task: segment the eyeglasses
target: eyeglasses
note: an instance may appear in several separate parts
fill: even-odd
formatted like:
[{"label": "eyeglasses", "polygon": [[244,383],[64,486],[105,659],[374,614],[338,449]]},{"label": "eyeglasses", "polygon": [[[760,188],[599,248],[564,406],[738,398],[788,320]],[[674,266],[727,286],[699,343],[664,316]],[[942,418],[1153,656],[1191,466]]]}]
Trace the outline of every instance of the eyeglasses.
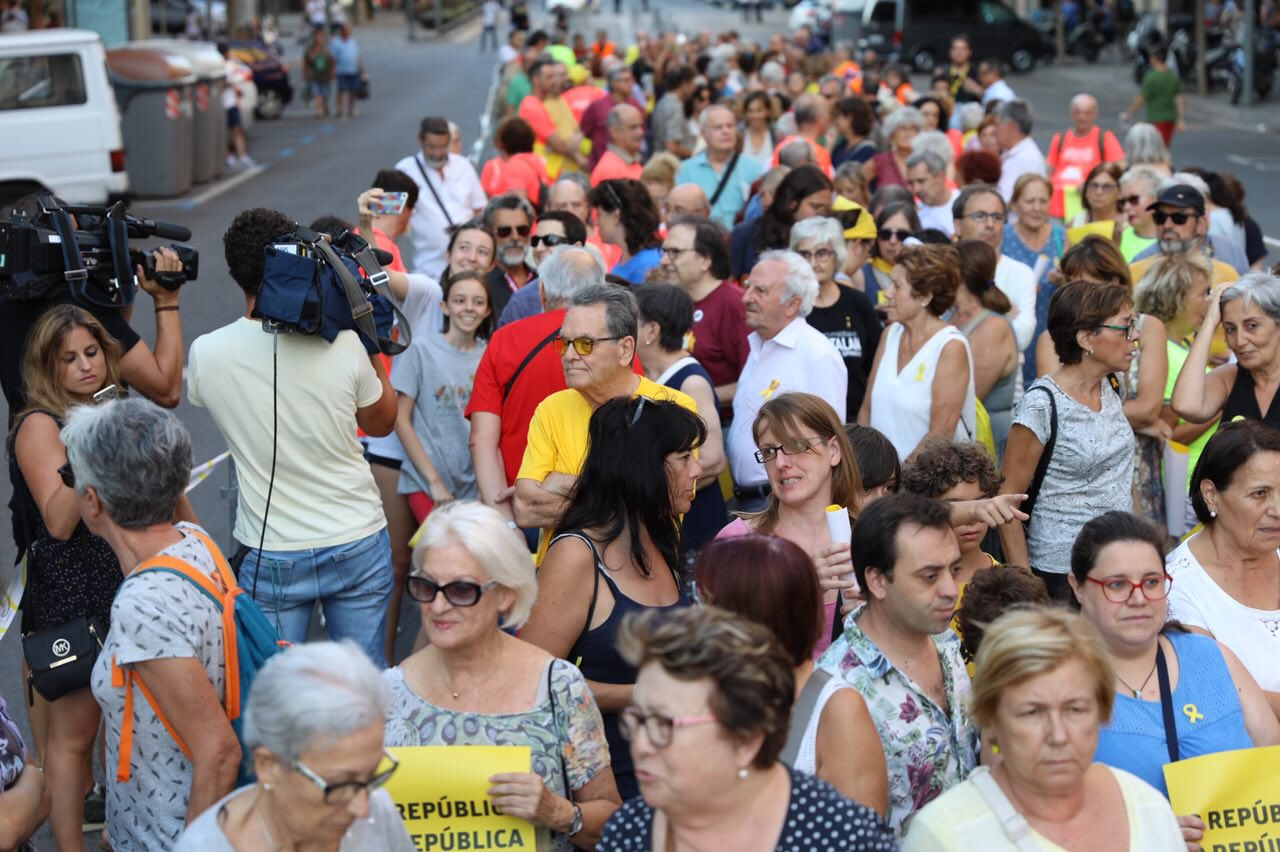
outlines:
[{"label": "eyeglasses", "polygon": [[531,232],[531,228],[528,224],[518,226],[503,226],[495,228],[495,232],[498,238],[503,239],[509,238],[513,232],[517,234],[521,237],[528,237]]},{"label": "eyeglasses", "polygon": [[553,248],[562,245],[568,244],[569,240],[566,236],[556,235],[535,235],[531,237],[530,242],[532,247],[536,248],[544,244],[549,248]]},{"label": "eyeglasses", "polygon": [[1199,218],[1198,214],[1190,213],[1170,213],[1158,211],[1153,213],[1153,220],[1158,225],[1163,225],[1170,220],[1176,225],[1183,225],[1190,219],[1195,218]]},{"label": "eyeglasses", "polygon": [[880,240],[888,241],[896,239],[897,241],[902,242],[912,236],[912,232],[904,229],[897,229],[881,228],[877,233]]},{"label": "eyeglasses", "polygon": [[1142,200],[1140,195],[1131,195],[1120,198],[1121,202],[1126,206],[1132,205],[1135,206],[1139,206]]},{"label": "eyeglasses", "polygon": [[962,218],[981,224],[989,221],[996,224],[1000,224],[1004,222],[1006,218],[1005,212],[997,212],[975,211],[976,212],[965,214]]},{"label": "eyeglasses", "polygon": [[1134,339],[1137,328],[1138,316],[1135,314],[1126,325],[1106,324],[1102,324],[1098,327],[1105,329],[1109,329],[1124,332],[1126,339],[1130,340]]},{"label": "eyeglasses", "polygon": [[1165,574],[1157,576],[1149,576],[1136,583],[1123,578],[1112,578],[1105,580],[1099,580],[1092,577],[1086,577],[1087,581],[1102,587],[1104,597],[1110,602],[1120,604],[1128,602],[1131,598],[1134,590],[1140,590],[1144,598],[1149,601],[1157,601],[1167,598],[1173,581],[1171,576]]},{"label": "eyeglasses", "polygon": [[753,454],[759,464],[766,464],[774,460],[780,451],[787,456],[797,455],[810,451],[814,444],[827,440],[826,438],[819,436],[814,437],[791,439],[776,447],[762,447]]},{"label": "eyeglasses", "polygon": [[558,356],[563,356],[569,344],[579,356],[586,356],[591,354],[596,344],[601,342],[621,340],[621,337],[607,337],[593,338],[585,336],[570,339],[562,336],[558,336],[552,339],[553,349]]},{"label": "eyeglasses", "polygon": [[680,255],[686,252],[691,252],[696,250],[692,247],[688,248],[672,247],[663,246],[660,250],[664,256],[674,261],[678,261]]},{"label": "eyeglasses", "polygon": [[1104,192],[1118,191],[1119,188],[1117,184],[1101,183],[1094,182],[1087,187],[1087,191],[1092,192]]},{"label": "eyeglasses", "polygon": [[465,608],[475,606],[479,601],[483,593],[492,589],[497,585],[494,580],[481,584],[468,581],[455,581],[441,585],[425,577],[410,575],[406,577],[406,590],[410,597],[419,602],[432,603],[441,591],[452,606]]},{"label": "eyeglasses", "polygon": [[69,461],[58,468],[57,472],[64,485],[68,488],[75,489],[76,482],[74,472]]},{"label": "eyeglasses", "polygon": [[619,713],[619,732],[628,742],[633,741],[642,726],[651,744],[657,748],[665,748],[671,744],[674,729],[717,722],[715,715],[708,714],[679,717],[668,717],[657,714],[646,714],[635,707],[627,707]]},{"label": "eyeglasses", "polygon": [[816,260],[822,262],[830,261],[835,256],[835,252],[829,248],[820,248],[810,251],[798,250],[794,252],[807,262],[811,263]]},{"label": "eyeglasses", "polygon": [[290,767],[296,771],[322,791],[324,803],[330,805],[346,804],[362,792],[371,792],[384,786],[398,768],[399,762],[393,755],[384,750],[380,766],[386,766],[367,781],[351,781],[330,783],[299,761],[291,762]]}]

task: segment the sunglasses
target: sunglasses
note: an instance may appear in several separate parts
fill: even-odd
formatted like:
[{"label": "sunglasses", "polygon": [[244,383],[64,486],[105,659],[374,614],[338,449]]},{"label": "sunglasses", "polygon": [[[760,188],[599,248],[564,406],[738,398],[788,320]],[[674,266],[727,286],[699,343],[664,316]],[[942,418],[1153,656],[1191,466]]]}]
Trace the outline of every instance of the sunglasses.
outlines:
[{"label": "sunglasses", "polygon": [[443,592],[446,600],[455,607],[471,607],[476,605],[484,592],[494,588],[496,584],[493,580],[482,584],[466,581],[456,581],[440,585],[427,578],[413,575],[409,575],[406,579],[406,590],[410,597],[419,602],[432,603],[439,592]]},{"label": "sunglasses", "polygon": [[1157,211],[1153,213],[1153,220],[1158,225],[1162,225],[1171,220],[1176,225],[1180,226],[1186,223],[1189,219],[1198,218],[1198,214],[1188,213],[1169,213]]},{"label": "sunglasses", "polygon": [[75,489],[76,482],[74,472],[69,461],[67,463],[58,468],[57,472],[63,484],[68,488]]},{"label": "sunglasses", "polygon": [[895,239],[900,242],[904,241],[908,238],[912,236],[912,232],[904,229],[895,229],[883,228],[878,230],[878,236],[880,240],[889,241]]},{"label": "sunglasses", "polygon": [[558,336],[552,339],[553,349],[557,355],[562,356],[570,345],[579,356],[586,356],[592,353],[595,345],[600,342],[620,340],[620,337],[609,337],[593,338],[584,336],[571,339],[562,336]]},{"label": "sunglasses", "polygon": [[519,226],[503,226],[495,228],[495,232],[498,238],[503,239],[509,238],[513,232],[517,234],[521,237],[528,237],[531,232],[531,227],[527,225]]},{"label": "sunglasses", "polygon": [[548,248],[552,248],[569,243],[568,237],[559,235],[535,235],[530,240],[531,246],[536,248],[545,244]]}]

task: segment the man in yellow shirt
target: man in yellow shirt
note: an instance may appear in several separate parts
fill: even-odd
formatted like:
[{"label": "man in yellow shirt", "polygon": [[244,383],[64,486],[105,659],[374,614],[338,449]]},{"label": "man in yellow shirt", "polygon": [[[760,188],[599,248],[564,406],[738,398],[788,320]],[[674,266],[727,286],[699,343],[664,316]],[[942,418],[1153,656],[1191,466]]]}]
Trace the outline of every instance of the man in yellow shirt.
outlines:
[{"label": "man in yellow shirt", "polygon": [[572,299],[563,319],[560,335],[551,342],[562,361],[567,388],[548,397],[539,404],[530,423],[525,454],[516,480],[513,508],[519,526],[543,528],[537,556],[540,563],[549,541],[548,531],[554,529],[564,513],[587,452],[588,423],[595,408],[612,398],[639,395],[676,402],[696,413],[696,403],[684,393],[658,385],[632,371],[638,324],[635,299],[627,289],[603,283],[580,290]]}]

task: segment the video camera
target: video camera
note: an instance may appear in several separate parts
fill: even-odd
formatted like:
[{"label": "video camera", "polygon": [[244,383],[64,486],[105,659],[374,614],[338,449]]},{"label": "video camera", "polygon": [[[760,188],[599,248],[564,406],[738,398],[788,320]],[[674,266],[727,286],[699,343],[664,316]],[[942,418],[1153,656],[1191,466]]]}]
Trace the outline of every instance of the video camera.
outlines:
[{"label": "video camera", "polygon": [[198,253],[194,247],[176,243],[171,246],[182,261],[182,271],[156,274],[154,254],[130,248],[129,241],[154,237],[178,240],[190,240],[191,230],[179,225],[127,215],[123,201],[109,207],[64,205],[48,192],[34,194],[26,210],[15,209],[8,221],[0,221],[0,301],[42,300],[59,287],[67,285],[75,302],[122,309],[132,303],[136,292],[135,267],[141,266],[147,277],[171,291],[198,277]]},{"label": "video camera", "polygon": [[255,301],[254,316],[264,319],[264,330],[275,333],[296,333],[319,336],[331,343],[342,329],[356,331],[369,354],[380,352],[392,356],[405,350],[411,341],[411,326],[395,304],[378,255],[385,254],[371,247],[364,239],[346,230],[331,238],[295,223],[293,233],[281,236],[265,248],[264,276]]}]

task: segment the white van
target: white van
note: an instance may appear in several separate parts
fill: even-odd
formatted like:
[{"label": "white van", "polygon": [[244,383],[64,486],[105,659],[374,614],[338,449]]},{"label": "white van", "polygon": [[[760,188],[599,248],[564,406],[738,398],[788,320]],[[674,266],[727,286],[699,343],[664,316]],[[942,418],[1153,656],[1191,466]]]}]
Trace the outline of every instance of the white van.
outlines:
[{"label": "white van", "polygon": [[43,187],[72,203],[100,204],[124,195],[128,189],[119,112],[107,71],[105,52],[98,33],[66,28],[0,34],[0,140],[0,207]]}]

